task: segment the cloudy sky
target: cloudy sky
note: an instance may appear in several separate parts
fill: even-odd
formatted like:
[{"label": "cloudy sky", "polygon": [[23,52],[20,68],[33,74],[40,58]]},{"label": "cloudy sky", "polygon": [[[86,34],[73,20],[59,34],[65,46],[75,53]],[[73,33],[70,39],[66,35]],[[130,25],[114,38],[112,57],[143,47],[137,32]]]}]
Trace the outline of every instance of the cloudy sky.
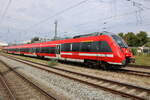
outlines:
[{"label": "cloudy sky", "polygon": [[62,37],[71,36],[88,33],[96,32],[107,31],[115,33],[122,32],[138,32],[142,30],[145,31],[149,32],[148,34],[150,35],[150,0],[0,0],[0,41],[11,42],[19,42],[31,39],[31,38],[36,36],[40,37],[53,38],[54,34],[54,23],[56,19],[58,22],[58,36]]}]

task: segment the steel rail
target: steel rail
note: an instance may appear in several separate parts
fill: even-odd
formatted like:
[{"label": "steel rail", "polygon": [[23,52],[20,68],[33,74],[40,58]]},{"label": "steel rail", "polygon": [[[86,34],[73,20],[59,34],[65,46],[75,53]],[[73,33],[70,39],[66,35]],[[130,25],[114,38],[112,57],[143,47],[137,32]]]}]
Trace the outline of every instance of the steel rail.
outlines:
[{"label": "steel rail", "polygon": [[129,65],[126,67],[138,68],[149,69],[150,71],[150,66],[140,65]]},{"label": "steel rail", "polygon": [[146,77],[150,77],[150,72],[137,71],[133,70],[125,69],[121,69],[118,71],[125,73],[134,75]]},{"label": "steel rail", "polygon": [[[136,71],[125,69],[116,69],[115,71],[113,70],[115,72],[126,74],[130,75],[134,75],[144,77],[148,77],[149,78],[150,77],[150,73],[148,72]],[[35,62],[34,63],[44,66],[48,66],[48,65]],[[8,56],[12,56],[13,55],[6,55]],[[24,60],[26,59],[18,58]],[[26,60],[26,61],[30,61],[31,60]],[[15,58],[17,58],[16,56]],[[13,56],[13,57],[14,57],[15,56]],[[31,61],[31,62],[32,62],[33,61]],[[54,68],[55,68],[55,67],[54,66]],[[108,69],[108,71],[109,71],[109,70]]]},{"label": "steel rail", "polygon": [[2,74],[1,72],[0,74],[0,80],[3,84],[7,90],[11,99],[14,100],[16,100],[16,98],[12,90],[10,89],[8,84],[6,80]]},{"label": "steel rail", "polygon": [[[34,67],[50,72],[64,77],[68,77],[67,78],[75,80],[89,85],[100,88],[104,90],[110,91],[110,92],[124,96],[129,98],[141,100],[145,100],[146,99],[135,95],[130,94],[120,91],[115,90],[108,87],[106,87],[98,85],[95,83],[88,82],[84,80],[75,78],[67,75],[61,74],[61,73],[46,69],[44,68],[46,67],[39,67],[39,65],[44,66],[45,66],[45,65],[37,63],[30,61],[28,61],[18,58],[7,57],[10,59],[11,59],[24,63],[33,67]],[[77,72],[75,72],[59,68],[54,67],[50,67],[50,68],[63,71],[74,74],[84,76],[82,77],[87,77],[89,78],[98,80],[108,82],[106,83],[111,83],[119,85],[129,87],[127,88],[132,88],[137,89],[141,91],[147,91],[145,92],[150,93],[150,89],[145,88],[137,86],[136,86],[129,84],[119,82],[115,81],[109,80],[102,78],[97,77],[85,74]],[[38,65],[35,65],[36,64]]]},{"label": "steel rail", "polygon": [[[37,85],[27,78],[25,77],[20,73],[16,71],[5,62],[1,60],[0,61],[0,62],[10,69],[18,75],[16,76],[18,76],[22,79],[26,81],[31,85],[40,91],[40,92],[51,100],[55,100],[57,99],[45,91]],[[16,100],[16,99],[15,98],[15,100]]]}]

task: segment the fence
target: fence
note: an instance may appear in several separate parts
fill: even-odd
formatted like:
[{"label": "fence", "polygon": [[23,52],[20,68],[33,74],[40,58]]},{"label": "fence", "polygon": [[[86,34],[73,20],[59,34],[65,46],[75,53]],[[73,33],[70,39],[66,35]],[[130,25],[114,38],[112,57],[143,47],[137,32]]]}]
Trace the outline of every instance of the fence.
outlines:
[{"label": "fence", "polygon": [[150,55],[150,47],[130,47],[134,55]]}]

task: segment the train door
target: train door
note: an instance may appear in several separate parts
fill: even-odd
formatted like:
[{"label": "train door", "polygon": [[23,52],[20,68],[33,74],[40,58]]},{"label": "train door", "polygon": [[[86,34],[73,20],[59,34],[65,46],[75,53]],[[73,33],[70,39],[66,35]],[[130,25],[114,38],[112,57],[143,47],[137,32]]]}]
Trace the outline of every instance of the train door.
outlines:
[{"label": "train door", "polygon": [[61,59],[61,54],[60,56],[61,48],[60,50],[61,46],[60,48],[61,45],[57,45],[56,48],[56,57],[57,59]]}]

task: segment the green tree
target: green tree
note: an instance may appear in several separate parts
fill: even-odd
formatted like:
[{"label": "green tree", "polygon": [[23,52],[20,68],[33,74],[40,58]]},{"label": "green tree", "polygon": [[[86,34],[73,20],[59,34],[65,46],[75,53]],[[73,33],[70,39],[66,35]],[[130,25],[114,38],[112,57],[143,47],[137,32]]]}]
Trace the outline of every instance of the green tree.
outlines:
[{"label": "green tree", "polygon": [[150,37],[148,37],[148,42],[150,42]]},{"label": "green tree", "polygon": [[35,37],[31,39],[31,43],[35,43],[33,42],[38,41],[40,40],[39,37]]},{"label": "green tree", "polygon": [[150,42],[147,42],[145,45],[145,47],[150,47]]},{"label": "green tree", "polygon": [[128,45],[131,46],[138,46],[138,39],[136,35],[132,32],[128,32],[128,33],[124,35],[124,38]]},{"label": "green tree", "polygon": [[146,32],[142,31],[141,31],[136,35],[138,39],[139,46],[142,46],[148,42],[148,36]]},{"label": "green tree", "polygon": [[123,38],[124,38],[124,33],[120,32],[122,33],[118,33],[119,36]]}]

